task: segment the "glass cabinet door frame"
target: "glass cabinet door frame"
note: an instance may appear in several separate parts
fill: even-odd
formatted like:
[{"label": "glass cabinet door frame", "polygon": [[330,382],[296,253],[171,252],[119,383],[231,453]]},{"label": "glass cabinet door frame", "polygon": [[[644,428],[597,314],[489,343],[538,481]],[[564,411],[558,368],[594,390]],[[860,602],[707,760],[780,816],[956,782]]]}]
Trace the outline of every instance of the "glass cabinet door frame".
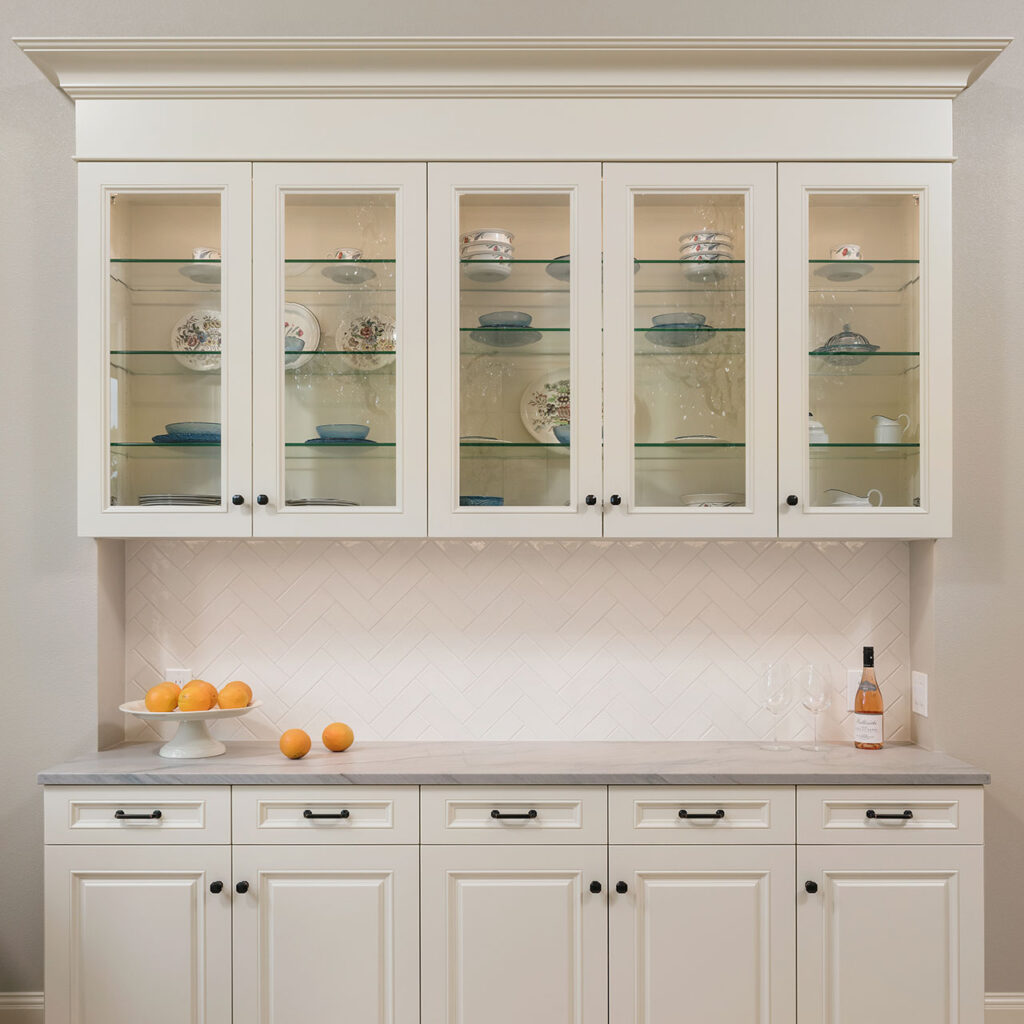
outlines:
[{"label": "glass cabinet door frame", "polygon": [[[156,163],[98,162],[79,164],[78,260],[79,264],[78,331],[78,519],[80,535],[99,537],[243,537],[251,535],[250,495],[251,463],[251,265],[250,253],[251,164],[247,162],[162,162]],[[211,194],[220,195],[221,303],[221,390],[220,505],[202,509],[111,505],[111,449],[109,431],[111,404],[110,349],[111,325],[110,280],[111,239],[110,222],[111,198],[129,193],[178,195]],[[230,501],[235,493],[244,496],[241,506]],[[185,261],[192,259],[190,252],[180,254]]]},{"label": "glass cabinet door frame", "polygon": [[[426,395],[426,164],[418,162],[394,163],[255,163],[253,170],[254,394],[268,405],[254,409],[253,489],[268,500],[254,506],[253,536],[287,537],[425,537],[427,520]],[[397,343],[396,366],[395,505],[386,507],[297,509],[285,507],[285,382],[282,370],[282,330],[276,326],[284,323],[285,198],[289,195],[328,196],[346,194],[395,195],[395,259]],[[326,254],[310,253],[314,259]]]},{"label": "glass cabinet door frame", "polygon": [[[573,538],[601,536],[601,412],[602,408],[601,279],[601,164],[596,162],[443,163],[428,164],[429,196],[429,449],[430,464],[429,533],[435,537],[544,537]],[[506,508],[460,507],[460,395],[458,387],[460,362],[460,198],[475,193],[539,194],[567,193],[570,201],[570,331],[571,455],[569,501],[565,507],[541,506]]]},{"label": "glass cabinet door frame", "polygon": [[[604,168],[604,349],[604,450],[606,490],[621,497],[620,504],[605,506],[604,536],[613,537],[717,538],[774,536],[777,529],[776,461],[777,457],[777,327],[776,163],[605,163]],[[645,194],[672,195],[744,196],[745,200],[745,480],[746,506],[732,508],[638,507],[635,493],[634,274],[634,198]]]},{"label": "glass cabinet door frame", "polygon": [[[933,538],[951,535],[952,519],[952,254],[951,167],[944,163],[794,163],[780,165],[779,176],[779,383],[779,536],[783,538]],[[814,194],[917,195],[920,269],[919,323],[920,379],[920,507],[859,507],[855,509],[811,506],[810,448],[808,442],[809,381],[809,352],[822,341],[809,336],[809,198]]]}]

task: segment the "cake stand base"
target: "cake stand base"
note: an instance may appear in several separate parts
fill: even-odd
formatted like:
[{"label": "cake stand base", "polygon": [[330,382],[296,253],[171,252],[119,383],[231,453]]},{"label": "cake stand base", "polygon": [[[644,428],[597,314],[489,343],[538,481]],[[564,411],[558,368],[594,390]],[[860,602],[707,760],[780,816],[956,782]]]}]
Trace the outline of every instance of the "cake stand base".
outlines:
[{"label": "cake stand base", "polygon": [[168,758],[203,758],[223,754],[226,750],[226,745],[210,736],[206,721],[180,721],[175,735],[163,745],[158,752],[160,756]]}]

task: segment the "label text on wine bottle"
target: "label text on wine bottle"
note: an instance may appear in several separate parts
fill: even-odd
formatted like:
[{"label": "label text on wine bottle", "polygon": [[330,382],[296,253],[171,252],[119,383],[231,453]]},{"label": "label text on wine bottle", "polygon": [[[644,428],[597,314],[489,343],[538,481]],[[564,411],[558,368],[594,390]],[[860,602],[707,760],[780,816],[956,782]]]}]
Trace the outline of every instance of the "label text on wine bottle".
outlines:
[{"label": "label text on wine bottle", "polygon": [[855,714],[854,742],[859,743],[883,743],[883,714]]}]

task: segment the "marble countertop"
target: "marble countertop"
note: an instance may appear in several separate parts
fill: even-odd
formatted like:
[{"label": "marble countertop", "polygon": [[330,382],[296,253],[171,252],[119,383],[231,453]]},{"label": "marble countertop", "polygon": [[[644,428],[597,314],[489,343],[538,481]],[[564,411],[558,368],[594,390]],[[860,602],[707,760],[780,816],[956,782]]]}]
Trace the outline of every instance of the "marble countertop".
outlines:
[{"label": "marble countertop", "polygon": [[990,782],[989,773],[950,756],[909,745],[891,745],[880,751],[860,751],[845,743],[831,745],[823,754],[803,750],[767,751],[757,743],[704,741],[694,742],[595,741],[591,742],[358,742],[345,753],[312,752],[298,762],[285,759],[274,742],[231,742],[225,755],[193,760],[164,759],[157,754],[160,743],[132,743],[80,757],[37,774],[38,783],[54,785],[201,784],[205,785],[332,784],[477,784],[718,785],[976,785]]}]

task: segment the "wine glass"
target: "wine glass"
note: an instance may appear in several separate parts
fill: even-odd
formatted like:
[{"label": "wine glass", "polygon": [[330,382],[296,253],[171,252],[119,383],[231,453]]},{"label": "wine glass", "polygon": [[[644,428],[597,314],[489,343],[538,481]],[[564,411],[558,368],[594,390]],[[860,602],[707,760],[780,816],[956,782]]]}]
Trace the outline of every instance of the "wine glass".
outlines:
[{"label": "wine glass", "polygon": [[802,748],[810,751],[821,752],[827,750],[827,747],[818,743],[818,716],[831,706],[832,700],[832,680],[829,666],[817,663],[807,663],[799,670],[797,679],[801,694],[803,707],[812,713],[814,729],[813,744]]},{"label": "wine glass", "polygon": [[784,662],[776,662],[766,667],[762,675],[761,684],[762,705],[773,715],[772,741],[761,745],[763,749],[778,751],[789,750],[788,745],[778,743],[777,735],[779,718],[789,710],[793,702],[793,690],[792,679],[788,665]]}]

